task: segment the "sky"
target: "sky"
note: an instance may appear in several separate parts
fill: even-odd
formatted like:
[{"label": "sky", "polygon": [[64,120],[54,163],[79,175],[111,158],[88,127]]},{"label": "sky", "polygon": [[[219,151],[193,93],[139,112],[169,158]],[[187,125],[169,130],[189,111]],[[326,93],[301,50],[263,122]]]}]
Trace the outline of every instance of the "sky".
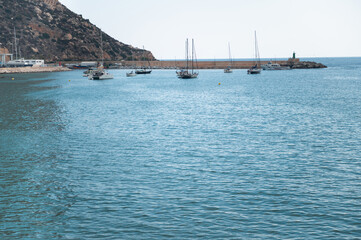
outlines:
[{"label": "sky", "polygon": [[216,59],[228,58],[228,42],[231,47],[232,58],[252,58],[254,54],[254,32],[257,31],[257,39],[261,58],[289,58],[295,51],[298,57],[344,57],[361,56],[361,0],[197,0],[58,0],[71,10],[89,20],[108,34],[121,42],[140,48],[144,47],[152,52],[157,59],[183,59],[185,55],[185,38],[194,39],[197,57],[199,59]]}]

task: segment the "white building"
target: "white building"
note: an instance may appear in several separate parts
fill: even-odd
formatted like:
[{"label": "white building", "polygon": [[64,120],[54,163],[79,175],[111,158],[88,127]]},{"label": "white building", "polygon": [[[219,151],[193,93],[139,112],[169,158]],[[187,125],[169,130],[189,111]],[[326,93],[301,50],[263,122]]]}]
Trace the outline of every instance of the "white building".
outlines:
[{"label": "white building", "polygon": [[86,67],[90,67],[88,68],[93,67],[97,67],[97,62],[81,62],[80,66]]}]

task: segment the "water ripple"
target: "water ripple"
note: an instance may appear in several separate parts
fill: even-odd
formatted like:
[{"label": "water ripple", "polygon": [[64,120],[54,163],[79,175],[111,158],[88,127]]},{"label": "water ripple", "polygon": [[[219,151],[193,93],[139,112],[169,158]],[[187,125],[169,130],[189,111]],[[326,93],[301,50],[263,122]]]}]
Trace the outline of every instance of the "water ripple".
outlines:
[{"label": "water ripple", "polygon": [[213,70],[202,71],[198,80],[185,81],[175,78],[173,71],[155,71],[149,76],[140,76],[130,79],[125,77],[125,71],[114,70],[115,80],[95,82],[82,79],[80,71],[29,76],[24,76],[16,82],[0,78],[0,132],[1,142],[0,207],[0,236],[4,239],[356,239],[360,237],[360,191],[361,91],[359,68],[352,69],[332,68],[324,70],[299,70],[283,72],[263,72],[261,76],[248,76],[241,70],[229,75]]}]

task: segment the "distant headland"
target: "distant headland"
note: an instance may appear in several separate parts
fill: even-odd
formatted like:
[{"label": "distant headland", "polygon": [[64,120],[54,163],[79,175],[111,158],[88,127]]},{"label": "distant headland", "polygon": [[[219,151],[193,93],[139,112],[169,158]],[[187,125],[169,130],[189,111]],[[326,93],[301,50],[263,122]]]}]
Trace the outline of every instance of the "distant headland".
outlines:
[{"label": "distant headland", "polygon": [[[30,59],[42,59],[46,62],[54,62],[70,60],[75,61],[96,61],[101,59],[101,55],[100,46],[101,42],[100,35],[101,30],[87,19],[71,11],[57,0],[0,0],[1,5],[0,10],[1,21],[0,28],[0,54],[5,53],[12,53],[15,59],[23,58]],[[149,60],[155,60],[153,54],[149,51],[134,47],[128,44],[123,43],[103,32],[103,41],[104,59],[116,61],[127,60],[141,60],[144,55]]]}]

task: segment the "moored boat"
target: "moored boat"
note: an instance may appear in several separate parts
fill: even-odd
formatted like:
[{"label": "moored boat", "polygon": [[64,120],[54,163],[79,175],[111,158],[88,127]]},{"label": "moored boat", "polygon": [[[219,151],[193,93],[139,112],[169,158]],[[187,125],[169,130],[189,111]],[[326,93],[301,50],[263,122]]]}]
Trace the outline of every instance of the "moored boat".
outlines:
[{"label": "moored boat", "polygon": [[135,71],[135,74],[149,74],[153,71],[152,70],[144,68],[143,69],[139,69]]},{"label": "moored boat", "polygon": [[[148,68],[143,65],[140,69],[136,69],[135,72],[137,74],[149,74],[153,71],[152,70],[149,60],[147,60],[148,62]],[[143,49],[142,58],[143,62],[145,62],[145,58],[144,54],[145,50],[144,51],[144,47],[143,45]]]},{"label": "moored boat", "polygon": [[230,67],[226,67],[228,68],[224,69],[224,73],[232,73],[233,71]]},{"label": "moored boat", "polygon": [[133,77],[137,75],[134,71],[130,71],[132,72],[126,73],[127,78],[128,77]]},{"label": "moored boat", "polygon": [[197,78],[199,73],[197,72],[190,72],[187,70],[185,71],[183,71],[178,74],[178,78],[186,79]]},{"label": "moored boat", "polygon": [[106,71],[105,70],[102,65],[101,67],[96,70],[92,71],[88,76],[88,79],[91,80],[103,80],[112,79],[114,78],[113,75]]},{"label": "moored boat", "polygon": [[98,70],[95,68],[91,68],[83,72],[83,77],[89,77],[89,75],[91,75],[94,71]]},{"label": "moored boat", "polygon": [[112,74],[108,73],[104,68],[104,59],[103,48],[102,31],[101,34],[101,50],[102,62],[100,66],[100,67],[95,70],[91,71],[88,75],[88,79],[91,80],[101,80],[112,79],[114,78]]},{"label": "moored boat", "polygon": [[186,67],[180,71],[176,71],[178,78],[185,79],[197,78],[199,73],[195,71],[194,70],[194,62],[195,60],[197,65],[197,61],[195,55],[194,41],[192,38],[192,47],[191,64],[191,68],[189,72],[189,53],[188,38],[186,41]]},{"label": "moored boat", "polygon": [[231,73],[234,71],[231,69],[232,63],[232,59],[231,54],[230,43],[228,43],[229,53],[229,65],[228,67],[224,69],[224,73]]},{"label": "moored boat", "polygon": [[255,30],[255,65],[251,67],[251,68],[247,70],[247,74],[260,74],[262,69],[261,70],[260,58],[258,46],[256,32]]},{"label": "moored boat", "polygon": [[262,69],[265,70],[289,70],[292,69],[288,66],[281,66],[281,65],[277,63],[272,63],[270,60],[267,64],[261,65]]},{"label": "moored boat", "polygon": [[256,65],[254,66],[246,71],[248,72],[246,73],[251,74],[260,74],[261,73],[261,69],[256,66],[258,65]]}]

